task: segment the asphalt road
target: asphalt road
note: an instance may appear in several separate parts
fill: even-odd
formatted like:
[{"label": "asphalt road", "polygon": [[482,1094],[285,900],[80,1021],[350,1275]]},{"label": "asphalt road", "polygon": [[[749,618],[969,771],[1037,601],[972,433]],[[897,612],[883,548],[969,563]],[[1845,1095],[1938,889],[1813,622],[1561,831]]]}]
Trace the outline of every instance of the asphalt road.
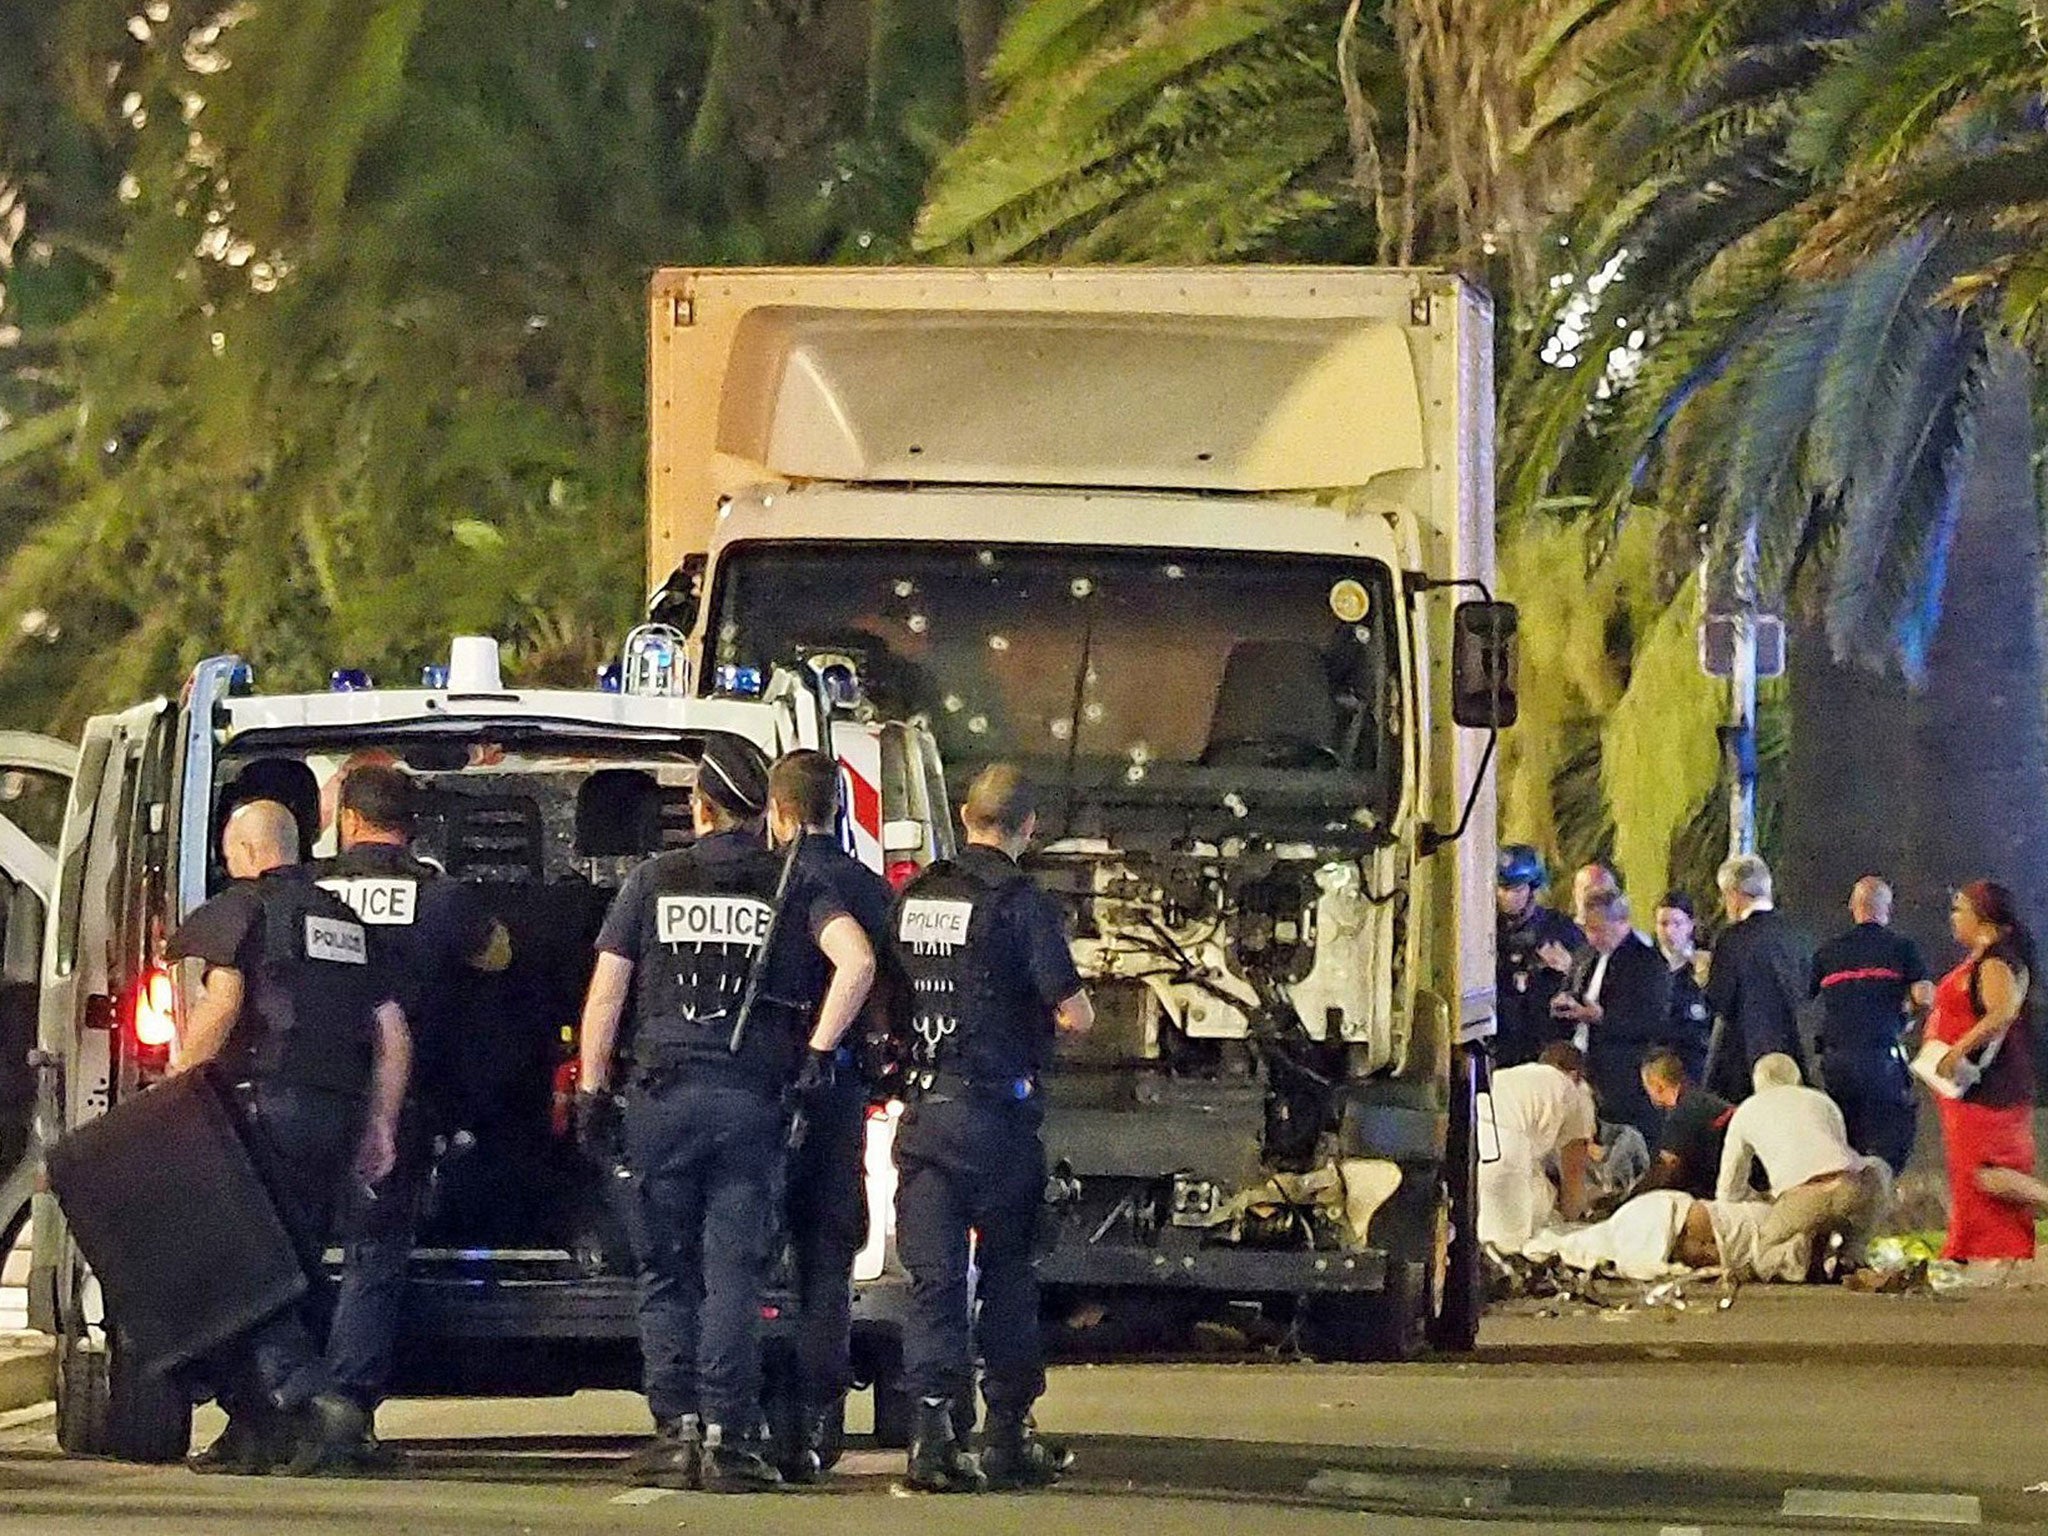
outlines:
[{"label": "asphalt road", "polygon": [[1052,1493],[966,1500],[904,1497],[894,1488],[902,1457],[857,1448],[826,1489],[762,1499],[631,1491],[616,1468],[644,1421],[636,1399],[613,1393],[539,1402],[414,1402],[389,1405],[382,1427],[412,1458],[405,1475],[363,1480],[202,1479],[184,1471],[62,1460],[40,1420],[0,1430],[0,1533],[113,1536],[192,1532],[541,1533],[591,1529],[707,1533],[964,1531],[1089,1536],[1115,1531],[1230,1533],[1646,1532],[1786,1530],[2048,1530],[2048,1447],[2048,1290],[1935,1299],[1750,1291],[1725,1313],[1702,1296],[1683,1314],[1664,1308],[1538,1317],[1530,1307],[1491,1318],[1477,1358],[1394,1367],[1328,1367],[1270,1361],[1072,1366],[1058,1370],[1040,1419],[1075,1438],[1082,1460],[1074,1482]]}]

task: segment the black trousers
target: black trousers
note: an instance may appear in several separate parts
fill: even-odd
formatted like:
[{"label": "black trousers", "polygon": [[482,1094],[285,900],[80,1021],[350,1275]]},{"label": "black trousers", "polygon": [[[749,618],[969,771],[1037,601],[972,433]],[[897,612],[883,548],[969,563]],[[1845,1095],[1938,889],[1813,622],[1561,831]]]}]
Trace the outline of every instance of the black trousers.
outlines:
[{"label": "black trousers", "polygon": [[1915,1141],[1917,1110],[1910,1074],[1898,1052],[1888,1049],[1845,1050],[1831,1049],[1823,1053],[1822,1066],[1826,1090],[1842,1110],[1849,1142],[1857,1151],[1886,1161],[1895,1176],[1903,1171]]},{"label": "black trousers", "polygon": [[[243,1122],[253,1161],[308,1272],[317,1276],[339,1194],[344,1188],[363,1122],[364,1104],[358,1098],[267,1081],[234,1091],[233,1102]],[[303,1303],[279,1313],[205,1359],[196,1373],[212,1384],[220,1403],[231,1414],[258,1413],[266,1408],[291,1411],[334,1385],[318,1341],[325,1328],[316,1285]]]},{"label": "black trousers", "polygon": [[670,1079],[631,1087],[625,1101],[625,1151],[636,1208],[632,1225],[639,1271],[638,1316],[646,1396],[657,1423],[696,1413],[738,1438],[759,1429],[761,1385],[761,1302],[784,1139],[780,1105],[767,1095],[735,1087],[698,1085]]},{"label": "black trousers", "polygon": [[[984,1365],[983,1395],[992,1416],[1022,1417],[1045,1390],[1038,1315],[1039,1295],[1034,1249],[1043,1202],[1046,1173],[1040,1102],[928,1096],[905,1111],[896,1136],[898,1250],[913,1282],[904,1348],[907,1387],[918,1397],[965,1401],[971,1392],[976,1345]],[[979,1267],[978,1317],[970,1315],[970,1262]]]},{"label": "black trousers", "polygon": [[854,1262],[866,1240],[869,1218],[865,1176],[866,1134],[866,1096],[848,1060],[835,1087],[806,1106],[808,1130],[788,1161],[786,1215],[795,1265],[799,1312],[797,1347],[805,1406],[815,1411],[829,1407],[851,1387],[851,1326]]}]

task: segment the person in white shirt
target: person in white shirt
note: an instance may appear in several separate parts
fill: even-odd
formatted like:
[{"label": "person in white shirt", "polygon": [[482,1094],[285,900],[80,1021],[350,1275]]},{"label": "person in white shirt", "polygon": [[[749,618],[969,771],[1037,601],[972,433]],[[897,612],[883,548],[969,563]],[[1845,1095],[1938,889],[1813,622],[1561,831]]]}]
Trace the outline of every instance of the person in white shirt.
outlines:
[{"label": "person in white shirt", "polygon": [[[1478,1172],[1477,1232],[1482,1243],[1517,1254],[1533,1235],[1561,1216],[1578,1221],[1585,1210],[1590,1149],[1598,1132],[1592,1093],[1584,1084],[1584,1056],[1569,1043],[1558,1042],[1545,1047],[1537,1061],[1500,1070],[1493,1075],[1490,1094],[1481,1095],[1476,1115],[1482,1158]],[[1555,1157],[1560,1181],[1554,1185],[1545,1167]],[[1498,1155],[1490,1160],[1485,1155],[1497,1133]]]},{"label": "person in white shirt", "polygon": [[1753,1070],[1754,1093],[1737,1108],[1729,1123],[1716,1190],[1717,1202],[1733,1202],[1750,1198],[1751,1171],[1760,1160],[1770,1189],[1771,1208],[1758,1237],[1766,1250],[1803,1234],[1811,1235],[1820,1252],[1830,1234],[1842,1237],[1841,1262],[1860,1264],[1867,1241],[1890,1198],[1889,1177],[1881,1161],[1858,1154],[1849,1142],[1841,1109],[1825,1093],[1802,1085],[1799,1064],[1787,1054],[1773,1053],[1760,1057]]}]

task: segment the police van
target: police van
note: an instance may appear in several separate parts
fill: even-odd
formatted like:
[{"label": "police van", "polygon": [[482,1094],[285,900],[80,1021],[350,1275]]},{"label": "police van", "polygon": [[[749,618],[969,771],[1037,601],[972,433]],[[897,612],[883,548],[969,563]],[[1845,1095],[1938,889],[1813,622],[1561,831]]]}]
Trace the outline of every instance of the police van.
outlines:
[{"label": "police van", "polygon": [[[264,695],[238,657],[201,662],[179,695],[88,721],[80,747],[0,737],[0,896],[5,898],[0,1090],[34,1108],[34,1134],[6,1144],[5,1190],[27,1189],[37,1150],[164,1074],[200,976],[165,962],[166,938],[225,881],[217,834],[235,802],[260,796],[287,804],[314,854],[334,852],[334,802],[347,769],[369,761],[399,765],[420,786],[416,851],[473,888],[513,941],[509,969],[473,979],[454,1049],[465,1096],[459,1123],[441,1137],[415,1253],[395,1393],[545,1395],[638,1383],[632,1263],[602,1175],[576,1151],[568,1117],[581,1001],[594,963],[593,942],[612,895],[638,861],[690,839],[689,792],[706,742],[743,737],[772,757],[800,746],[831,750],[842,763],[843,843],[900,881],[950,848],[950,816],[935,747],[921,729],[856,719],[830,657],[804,659],[717,696],[690,696],[675,632],[649,625],[633,634],[603,687],[586,691],[507,687],[492,640],[462,636],[416,688],[378,689],[361,673],[337,672],[327,693]],[[190,1409],[163,1381],[137,1368],[52,1195],[33,1198],[29,1322],[58,1340],[57,1435],[65,1450],[142,1461],[174,1460],[188,1449]],[[889,1190],[878,1189],[858,1276],[856,1376],[875,1387],[878,1436],[898,1439],[908,1415],[900,1388],[901,1270],[894,1265]],[[888,1120],[877,1112],[869,1169],[886,1181]],[[13,812],[13,799],[43,802],[40,826]],[[770,1301],[771,1339],[786,1308]],[[49,804],[67,783],[61,818]]]}]

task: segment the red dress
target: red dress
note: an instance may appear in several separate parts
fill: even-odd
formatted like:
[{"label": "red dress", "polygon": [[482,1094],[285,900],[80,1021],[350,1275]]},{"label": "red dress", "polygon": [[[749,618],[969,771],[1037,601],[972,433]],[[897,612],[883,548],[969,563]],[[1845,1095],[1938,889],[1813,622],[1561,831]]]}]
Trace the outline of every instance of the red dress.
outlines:
[{"label": "red dress", "polygon": [[[2035,1215],[2029,1207],[1993,1198],[1976,1185],[1977,1170],[1990,1167],[2012,1168],[2031,1175],[2035,1167],[2031,1070],[2027,1058],[2026,1022],[2022,1018],[2009,1029],[1994,1066],[1971,1095],[1960,1099],[1935,1098],[1942,1126],[1951,1195],[1950,1219],[1942,1257],[1960,1260],[2031,1259],[2035,1253]],[[1938,982],[1926,1037],[1953,1046],[1979,1021],[1969,993],[1972,961],[1967,959]]]}]

